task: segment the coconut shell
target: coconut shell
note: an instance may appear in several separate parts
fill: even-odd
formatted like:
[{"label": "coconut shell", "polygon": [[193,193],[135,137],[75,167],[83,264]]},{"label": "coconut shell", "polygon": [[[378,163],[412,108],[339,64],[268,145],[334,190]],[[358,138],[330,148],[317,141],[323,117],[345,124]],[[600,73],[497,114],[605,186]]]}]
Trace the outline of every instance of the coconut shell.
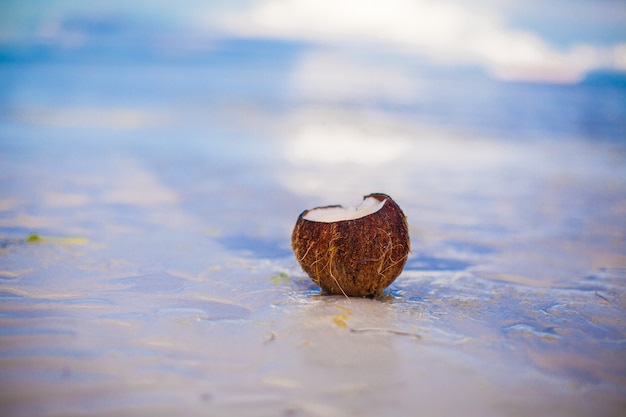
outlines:
[{"label": "coconut shell", "polygon": [[302,268],[316,284],[320,286],[323,293],[365,297],[377,297],[398,277],[403,269],[410,251],[409,233],[405,215],[397,204],[387,194],[375,193],[364,197],[372,197],[385,203],[378,211],[357,219],[328,222],[314,221],[303,218],[312,210],[339,206],[318,207],[301,213],[296,223],[292,236],[292,247]]}]

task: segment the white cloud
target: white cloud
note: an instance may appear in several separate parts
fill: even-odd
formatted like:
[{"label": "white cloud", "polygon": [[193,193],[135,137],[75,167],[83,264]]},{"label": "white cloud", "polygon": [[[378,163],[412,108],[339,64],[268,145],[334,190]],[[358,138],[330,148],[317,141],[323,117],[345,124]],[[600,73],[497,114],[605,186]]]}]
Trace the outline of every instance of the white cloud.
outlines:
[{"label": "white cloud", "polygon": [[612,51],[614,67],[619,70],[626,71],[626,43],[622,43],[615,46]]},{"label": "white cloud", "polygon": [[503,18],[492,8],[452,1],[418,0],[343,0],[330,3],[314,0],[263,0],[252,4],[250,8],[234,13],[211,16],[210,25],[238,35],[298,39],[328,44],[346,43],[350,45],[366,44],[426,57],[435,61],[482,66],[495,77],[505,79],[562,82],[575,82],[590,70],[609,67],[620,68],[611,49],[580,45],[574,45],[567,51],[558,50],[534,33],[507,27]]},{"label": "white cloud", "polygon": [[346,0],[335,2],[330,7],[328,3],[312,0],[264,0],[245,11],[222,16],[217,23],[227,29],[243,34],[307,39],[326,41],[376,41],[400,43],[409,46],[428,46],[442,44],[456,39],[471,26],[483,24],[486,20],[480,12],[474,12],[452,3],[445,3],[420,0],[389,0],[384,2],[372,0]]}]

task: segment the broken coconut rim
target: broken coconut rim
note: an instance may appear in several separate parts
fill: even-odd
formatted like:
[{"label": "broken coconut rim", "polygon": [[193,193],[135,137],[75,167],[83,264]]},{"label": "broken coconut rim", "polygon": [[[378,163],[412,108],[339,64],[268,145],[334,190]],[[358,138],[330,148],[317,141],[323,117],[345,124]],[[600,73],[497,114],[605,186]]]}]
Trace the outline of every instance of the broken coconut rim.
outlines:
[{"label": "broken coconut rim", "polygon": [[370,195],[369,197],[365,198],[361,204],[355,207],[332,206],[320,207],[308,210],[303,216],[303,219],[316,222],[331,223],[340,221],[355,220],[377,212],[383,207],[387,200],[387,199],[382,200],[382,201]]}]

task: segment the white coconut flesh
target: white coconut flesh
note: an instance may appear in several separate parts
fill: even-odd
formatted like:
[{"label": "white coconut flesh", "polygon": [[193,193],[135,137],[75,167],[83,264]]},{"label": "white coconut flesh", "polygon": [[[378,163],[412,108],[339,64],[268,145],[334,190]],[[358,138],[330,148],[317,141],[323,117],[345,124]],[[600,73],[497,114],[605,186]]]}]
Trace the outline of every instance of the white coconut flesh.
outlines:
[{"label": "white coconut flesh", "polygon": [[305,219],[311,221],[329,223],[340,221],[359,219],[374,213],[380,210],[387,200],[380,201],[373,197],[368,197],[359,205],[355,207],[344,207],[340,206],[336,207],[323,207],[310,210],[302,217]]}]

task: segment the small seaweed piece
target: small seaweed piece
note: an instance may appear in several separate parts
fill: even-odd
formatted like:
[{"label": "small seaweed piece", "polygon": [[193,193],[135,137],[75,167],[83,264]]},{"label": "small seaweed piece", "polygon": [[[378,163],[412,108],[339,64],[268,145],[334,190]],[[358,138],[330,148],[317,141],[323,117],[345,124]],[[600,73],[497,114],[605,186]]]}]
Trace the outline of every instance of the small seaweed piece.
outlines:
[{"label": "small seaweed piece", "polygon": [[26,243],[54,242],[56,243],[73,244],[80,245],[89,243],[89,239],[84,237],[69,236],[65,237],[51,236],[41,236],[37,234],[30,234],[25,240]]},{"label": "small seaweed piece", "polygon": [[28,243],[32,243],[41,242],[42,239],[41,238],[38,234],[31,234],[25,241]]},{"label": "small seaweed piece", "polygon": [[279,272],[269,277],[269,279],[272,283],[276,285],[282,284],[289,283],[289,276],[287,273],[283,272]]}]

